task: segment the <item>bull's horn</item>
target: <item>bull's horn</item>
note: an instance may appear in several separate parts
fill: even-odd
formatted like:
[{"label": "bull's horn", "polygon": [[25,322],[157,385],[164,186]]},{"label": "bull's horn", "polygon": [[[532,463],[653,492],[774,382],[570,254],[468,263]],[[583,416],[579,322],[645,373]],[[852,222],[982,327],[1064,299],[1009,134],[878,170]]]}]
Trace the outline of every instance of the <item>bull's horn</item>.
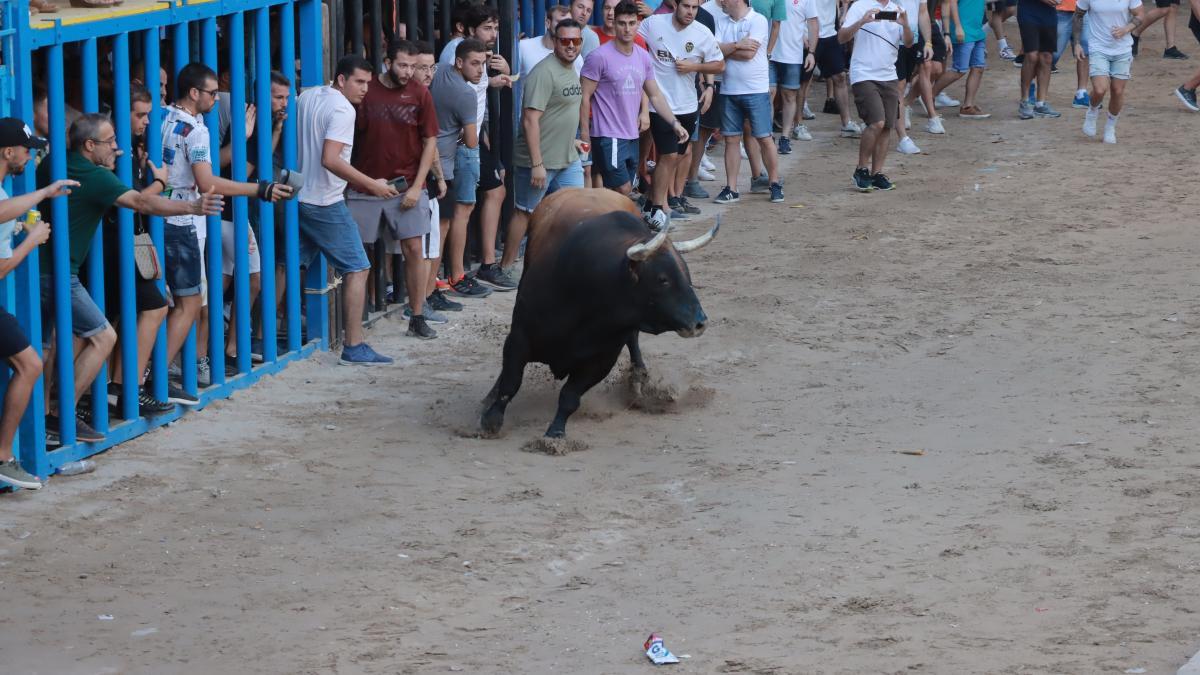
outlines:
[{"label": "bull's horn", "polygon": [[636,244],[630,247],[627,251],[627,256],[630,260],[637,261],[642,261],[646,259],[656,251],[666,241],[668,228],[664,227],[660,232],[647,242]]},{"label": "bull's horn", "polygon": [[682,254],[694,251],[699,249],[710,243],[714,239],[720,228],[720,215],[718,215],[714,227],[706,233],[696,238],[686,241],[673,243],[675,250]]}]

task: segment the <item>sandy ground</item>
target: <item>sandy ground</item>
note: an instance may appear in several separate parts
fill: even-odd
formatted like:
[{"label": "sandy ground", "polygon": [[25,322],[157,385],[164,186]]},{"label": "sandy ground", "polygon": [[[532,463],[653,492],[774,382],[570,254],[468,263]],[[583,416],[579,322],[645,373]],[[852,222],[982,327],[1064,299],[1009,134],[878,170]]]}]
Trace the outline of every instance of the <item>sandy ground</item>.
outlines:
[{"label": "sandy ground", "polygon": [[568,434],[587,447],[561,457],[522,451],[550,422],[556,390],[544,368],[531,369],[500,440],[471,439],[479,402],[495,377],[512,296],[475,303],[432,343],[406,339],[401,322],[381,322],[369,339],[401,364],[388,370],[341,369],[327,353],[176,425],[106,453],[94,475],[53,479],[46,490],[0,497],[0,663],[11,673],[627,673],[653,670],[639,648],[652,630],[686,660],[673,673],[1069,673],[1172,672],[1200,647],[1200,507],[1195,497],[1200,305],[1196,298],[1195,143],[1200,117],[1185,113],[1169,92],[1198,62],[1163,62],[1156,27],[1136,68],[1116,148],[1085,140],[1078,130],[1083,111],[1069,109],[1069,76],[1057,75],[1052,100],[1067,112],[1062,120],[1015,120],[1016,69],[1002,62],[986,77],[983,104],[998,117],[982,124],[947,117],[948,137],[913,136],[929,155],[892,158],[890,173],[901,187],[892,194],[859,195],[848,188],[856,142],[832,138],[835,122],[824,114],[811,125],[818,138],[787,159],[788,206],[747,196],[728,213],[720,240],[691,258],[692,274],[713,324],[699,340],[662,336],[643,340],[651,370],[684,396],[664,415],[626,410],[617,376],[587,397]]}]

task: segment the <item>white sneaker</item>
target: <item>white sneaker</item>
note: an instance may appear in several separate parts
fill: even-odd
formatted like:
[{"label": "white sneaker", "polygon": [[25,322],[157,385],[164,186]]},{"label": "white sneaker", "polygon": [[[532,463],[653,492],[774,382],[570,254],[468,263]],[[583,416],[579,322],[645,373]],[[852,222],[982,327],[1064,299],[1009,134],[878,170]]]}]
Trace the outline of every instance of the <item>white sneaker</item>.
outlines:
[{"label": "white sneaker", "polygon": [[946,133],[941,116],[930,118],[925,127],[926,131],[931,134],[944,134]]},{"label": "white sneaker", "polygon": [[904,154],[918,154],[921,152],[919,148],[911,138],[906,136],[900,140],[898,147],[898,151]]},{"label": "white sneaker", "polygon": [[912,106],[904,106],[904,123],[906,129],[911,128],[912,124]]},{"label": "white sneaker", "polygon": [[841,127],[840,132],[842,137],[849,138],[857,138],[861,137],[863,128],[859,126],[857,122],[851,120],[845,125]]},{"label": "white sneaker", "polygon": [[653,211],[643,214],[643,217],[649,227],[655,231],[660,231],[669,224],[669,218],[663,209],[654,209]]},{"label": "white sneaker", "polygon": [[938,94],[934,102],[936,107],[956,107],[961,105],[960,101],[952,98],[944,92]]},{"label": "white sneaker", "polygon": [[806,126],[802,124],[794,127],[791,134],[792,140],[806,141],[810,141],[814,139]]},{"label": "white sneaker", "polygon": [[712,172],[716,170],[716,167],[712,160],[706,155],[702,155],[702,158],[700,163],[700,167],[708,172]]},{"label": "white sneaker", "polygon": [[715,174],[711,171],[702,166],[698,168],[697,176],[700,180],[707,181],[711,181],[715,180]]},{"label": "white sneaker", "polygon": [[1107,144],[1116,144],[1117,142],[1115,127],[1115,124],[1109,123],[1105,126],[1103,137],[1103,142]]},{"label": "white sneaker", "polygon": [[1099,113],[1099,109],[1090,107],[1086,113],[1082,127],[1083,134],[1093,138],[1096,136],[1097,130],[1096,124]]},{"label": "white sneaker", "polygon": [[802,112],[802,118],[806,120],[811,120],[816,118],[815,114],[811,110],[806,100],[803,105]]}]

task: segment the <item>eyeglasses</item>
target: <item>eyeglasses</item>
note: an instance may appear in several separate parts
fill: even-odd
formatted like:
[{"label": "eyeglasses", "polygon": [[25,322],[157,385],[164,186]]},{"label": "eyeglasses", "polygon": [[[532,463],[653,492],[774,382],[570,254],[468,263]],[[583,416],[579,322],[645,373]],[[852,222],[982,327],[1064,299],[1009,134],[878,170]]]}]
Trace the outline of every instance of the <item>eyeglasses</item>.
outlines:
[{"label": "eyeglasses", "polygon": [[414,67],[417,72],[435,72],[437,67],[435,63],[431,65],[418,65]]},{"label": "eyeglasses", "polygon": [[565,38],[559,37],[558,41],[561,46],[575,46],[577,47],[581,45],[583,41],[582,37],[570,38]]},{"label": "eyeglasses", "polygon": [[115,147],[118,145],[115,135],[108,139],[89,138],[91,139],[88,139],[96,143],[104,145],[109,145]]},{"label": "eyeglasses", "polygon": [[218,96],[219,89],[207,90],[196,88],[200,93],[207,94],[215,100]]}]

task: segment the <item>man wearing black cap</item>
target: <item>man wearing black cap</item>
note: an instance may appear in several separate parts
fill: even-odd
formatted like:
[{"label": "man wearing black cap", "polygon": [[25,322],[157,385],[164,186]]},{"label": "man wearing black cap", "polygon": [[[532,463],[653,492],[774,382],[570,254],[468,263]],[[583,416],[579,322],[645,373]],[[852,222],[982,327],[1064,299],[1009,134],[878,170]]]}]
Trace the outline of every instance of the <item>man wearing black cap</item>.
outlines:
[{"label": "man wearing black cap", "polygon": [[[0,306],[0,358],[7,362],[13,371],[0,410],[0,485],[37,489],[42,485],[38,478],[24,471],[14,458],[12,451],[16,431],[29,401],[34,386],[42,370],[42,362],[14,317]],[[13,239],[17,226],[17,218],[43,200],[68,194],[76,182],[65,180],[11,199],[0,184],[0,279],[4,278],[49,237],[50,225],[44,221],[39,221],[31,227],[23,241],[14,248]],[[36,137],[21,120],[14,118],[0,118],[0,183],[9,176],[22,174],[31,158],[30,149],[44,149],[47,141]]]},{"label": "man wearing black cap", "polygon": [[[122,182],[112,170],[121,151],[117,148],[115,130],[108,116],[95,113],[81,115],[71,126],[68,133],[67,178],[80,182],[80,187],[68,197],[69,258],[73,333],[85,343],[75,356],[75,396],[77,401],[90,385],[115,344],[116,334],[107,319],[78,281],[79,271],[90,250],[93,237],[106,212],[116,205],[154,216],[202,216],[220,214],[223,199],[214,193],[214,187],[192,200],[167,199],[158,195],[165,189],[166,171],[155,167],[155,181],[140,193]],[[43,325],[47,327],[42,336],[48,353],[52,343],[49,329],[53,321],[53,242],[41,250]],[[140,407],[162,412],[162,405],[143,395],[139,397]],[[37,173],[43,183],[49,176],[48,162],[42,162]],[[158,295],[159,307],[166,307],[165,299]],[[105,246],[117,246],[118,242],[112,241]],[[118,270],[109,270],[108,274],[117,275]],[[83,410],[80,415],[85,418],[89,411]],[[79,439],[89,441],[79,431]],[[42,211],[50,211],[47,203]]]}]

